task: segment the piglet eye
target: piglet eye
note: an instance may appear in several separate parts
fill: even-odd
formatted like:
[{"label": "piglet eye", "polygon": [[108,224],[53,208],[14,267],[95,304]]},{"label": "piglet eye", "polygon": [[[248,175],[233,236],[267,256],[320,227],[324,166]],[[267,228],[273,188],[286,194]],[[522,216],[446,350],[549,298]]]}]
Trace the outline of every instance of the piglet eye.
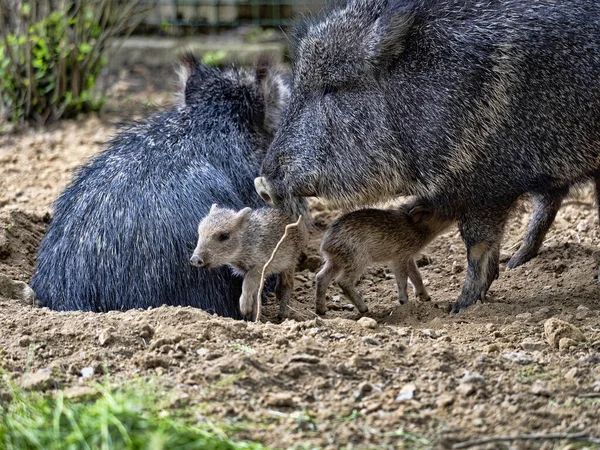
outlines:
[{"label": "piglet eye", "polygon": [[230,233],[222,233],[218,235],[217,239],[221,242],[228,240],[230,237]]}]

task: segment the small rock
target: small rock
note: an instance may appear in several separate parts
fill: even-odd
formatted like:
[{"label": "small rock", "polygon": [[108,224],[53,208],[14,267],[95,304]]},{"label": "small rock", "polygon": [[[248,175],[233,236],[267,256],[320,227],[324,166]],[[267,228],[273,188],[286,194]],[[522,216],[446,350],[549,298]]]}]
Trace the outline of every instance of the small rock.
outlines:
[{"label": "small rock", "polygon": [[503,358],[508,359],[506,360],[517,362],[521,364],[529,364],[533,361],[532,358],[523,353],[519,352],[511,352],[513,353],[508,353],[503,355]]},{"label": "small rock", "polygon": [[46,390],[54,387],[56,383],[52,376],[52,371],[49,369],[41,369],[36,372],[24,375],[24,378],[22,384],[22,388],[26,390]]},{"label": "small rock", "polygon": [[544,382],[540,380],[536,380],[533,385],[531,389],[531,393],[535,395],[547,397],[550,397],[551,395]]},{"label": "small rock", "polygon": [[377,321],[371,318],[367,317],[361,317],[357,322],[359,325],[365,328],[369,329],[373,329],[377,328]]},{"label": "small rock", "polygon": [[564,378],[569,381],[574,381],[578,374],[578,370],[575,366],[565,373]]},{"label": "small rock", "polygon": [[81,369],[80,373],[82,378],[85,379],[92,377],[94,375],[95,371],[93,367],[85,367]]},{"label": "small rock", "polygon": [[377,346],[381,345],[380,341],[374,338],[369,336],[366,336],[361,339],[361,340],[364,344],[369,345]]},{"label": "small rock", "polygon": [[272,407],[291,407],[295,406],[295,401],[293,397],[290,393],[273,393],[268,395],[265,399],[265,404]]},{"label": "small rock", "polygon": [[329,336],[333,339],[337,339],[338,340],[343,339],[347,336],[345,334],[339,333],[334,333]]},{"label": "small rock", "polygon": [[398,395],[395,399],[396,402],[400,402],[405,400],[409,400],[413,398],[416,390],[416,386],[415,385],[411,383],[406,385],[401,389],[399,394]]},{"label": "small rock", "polygon": [[546,348],[546,344],[533,338],[525,338],[520,344],[521,348],[526,351],[540,351]]},{"label": "small rock", "polygon": [[500,350],[499,346],[496,344],[490,344],[486,346],[486,351],[489,353],[499,352]]},{"label": "small rock", "polygon": [[476,372],[471,372],[467,371],[464,375],[462,379],[461,378],[460,383],[468,383],[485,384],[485,378],[480,374]]},{"label": "small rock", "polygon": [[35,299],[35,293],[26,283],[19,281],[13,280],[6,276],[7,275],[0,274],[0,296],[2,296],[12,300],[16,300],[21,306],[33,306]]},{"label": "small rock", "polygon": [[342,304],[342,309],[344,310],[351,311],[355,308],[353,304],[344,304],[343,306]]},{"label": "small rock", "polygon": [[433,339],[438,339],[436,338],[440,337],[436,332],[429,329],[425,329],[421,331],[422,334]]},{"label": "small rock", "polygon": [[[555,318],[549,318],[544,325],[544,331],[548,344],[552,347],[562,349],[568,348],[567,345],[571,346],[571,341],[575,342],[575,346],[579,342],[585,341],[585,337],[579,329],[571,324],[562,320]],[[559,342],[563,339],[568,339],[568,341],[564,341],[562,348]]]},{"label": "small rock", "polygon": [[111,345],[114,341],[114,337],[112,333],[113,333],[114,329],[110,328],[103,330],[100,334],[98,338],[98,341],[101,346]]},{"label": "small rock", "polygon": [[551,309],[548,307],[542,307],[535,311],[534,316],[537,319],[543,319],[547,317],[551,312]]},{"label": "small rock", "polygon": [[578,342],[573,339],[569,338],[561,338],[559,341],[559,347],[558,345],[559,350],[567,350],[574,347],[577,347],[578,343]]},{"label": "small rock", "polygon": [[575,317],[578,320],[582,320],[584,319],[590,315],[590,309],[585,306],[582,305],[578,306],[577,311]]},{"label": "small rock", "polygon": [[436,403],[438,407],[443,408],[447,407],[451,405],[455,402],[455,398],[453,395],[447,394],[442,394],[438,399]]},{"label": "small rock", "polygon": [[457,388],[456,391],[460,394],[465,397],[467,397],[475,393],[476,391],[476,387],[471,383],[460,383]]},{"label": "small rock", "polygon": [[528,312],[524,313],[518,314],[515,316],[516,320],[520,320],[525,322],[529,321],[532,317],[532,314]]}]

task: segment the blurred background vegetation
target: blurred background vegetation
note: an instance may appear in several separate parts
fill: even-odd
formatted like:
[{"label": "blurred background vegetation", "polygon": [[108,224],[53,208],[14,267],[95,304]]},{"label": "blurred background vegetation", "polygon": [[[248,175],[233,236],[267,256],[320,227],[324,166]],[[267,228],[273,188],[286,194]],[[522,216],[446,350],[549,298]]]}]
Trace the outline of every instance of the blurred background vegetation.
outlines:
[{"label": "blurred background vegetation", "polygon": [[[168,38],[183,37],[210,38],[238,36],[248,43],[255,43],[285,40],[285,30],[296,16],[322,8],[324,0],[53,0],[0,0],[0,118],[12,122],[29,122],[41,125],[49,124],[63,118],[71,118],[83,113],[100,110],[103,104],[102,94],[95,89],[99,75],[118,46],[130,34]],[[226,60],[227,54],[223,49],[206,53],[203,59],[205,63],[217,65]]]}]

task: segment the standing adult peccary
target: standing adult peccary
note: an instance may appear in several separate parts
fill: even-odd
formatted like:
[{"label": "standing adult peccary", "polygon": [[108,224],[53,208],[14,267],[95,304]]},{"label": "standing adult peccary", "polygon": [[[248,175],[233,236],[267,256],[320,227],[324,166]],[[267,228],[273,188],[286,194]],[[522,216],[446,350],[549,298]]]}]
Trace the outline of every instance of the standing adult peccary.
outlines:
[{"label": "standing adult peccary", "polygon": [[[214,203],[208,215],[201,220],[198,226],[198,242],[190,261],[191,265],[208,269],[226,265],[233,269],[233,273],[244,276],[242,291],[239,302],[241,312],[248,320],[256,317],[258,289],[261,282],[263,268],[270,258],[277,244],[284,234],[286,226],[291,223],[293,218],[281,210],[270,208],[261,208],[254,210],[247,207],[238,212],[228,208],[220,208]],[[276,294],[280,302],[280,319],[286,318],[289,312],[288,305],[293,290],[295,269],[305,244],[306,234],[304,226],[301,222],[297,228],[291,228],[272,260],[265,275],[281,273]]]},{"label": "standing adult peccary", "polygon": [[455,217],[467,249],[468,267],[462,292],[451,310],[459,313],[484,295],[499,272],[499,247],[508,213],[515,200],[524,193],[546,193],[591,177],[600,160],[600,1],[591,0],[351,0],[319,20],[305,21],[297,28],[294,40],[293,85],[290,104],[261,168],[273,197],[320,195],[339,205],[369,204],[399,195],[420,195],[446,216]]},{"label": "standing adult peccary", "polygon": [[202,271],[190,266],[189,255],[195,244],[197,224],[215,202],[232,208],[257,207],[264,204],[253,188],[253,181],[289,96],[286,73],[261,64],[256,70],[219,70],[201,65],[188,54],[183,60],[187,76],[182,97],[183,104],[127,128],[114,137],[107,150],[81,169],[56,203],[54,217],[39,251],[37,267],[31,284],[44,306],[59,310],[84,310],[99,311],[154,307],[164,304],[194,306],[222,315],[240,318],[238,302],[241,292],[241,280],[226,269]]},{"label": "standing adult peccary", "polygon": [[325,263],[316,277],[316,310],[318,314],[326,314],[326,292],[332,281],[336,279],[343,292],[354,304],[360,313],[366,313],[368,308],[355,286],[357,282],[368,266],[374,263],[390,263],[396,280],[399,301],[402,305],[408,301],[407,284],[407,276],[411,280],[417,297],[425,301],[430,299],[414,259],[415,255],[453,222],[443,218],[433,209],[420,199],[407,202],[394,210],[364,209],[351,212],[338,219],[328,228],[321,242],[321,250]]}]

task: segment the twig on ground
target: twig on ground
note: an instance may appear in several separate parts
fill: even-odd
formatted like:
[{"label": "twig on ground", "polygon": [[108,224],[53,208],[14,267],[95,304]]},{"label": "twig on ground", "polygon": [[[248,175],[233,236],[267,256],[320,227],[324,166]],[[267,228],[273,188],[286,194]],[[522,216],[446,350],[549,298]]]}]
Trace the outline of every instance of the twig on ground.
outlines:
[{"label": "twig on ground", "polygon": [[261,275],[261,281],[259,287],[257,298],[257,311],[255,321],[259,323],[261,315],[262,298],[262,294],[264,287],[265,278],[265,274],[268,268],[272,262],[277,252],[281,245],[285,240],[288,235],[288,231],[292,228],[298,227],[302,219],[302,215],[300,215],[295,223],[288,224],[285,228],[284,233],[278,242],[273,251],[269,259],[263,267]]},{"label": "twig on ground", "polygon": [[497,436],[489,437],[458,443],[452,446],[452,450],[469,448],[470,447],[492,443],[501,442],[532,440],[572,440],[582,442],[600,442],[600,439],[588,436],[583,432],[579,432],[577,433],[562,433],[540,434],[528,434],[509,436]]}]

